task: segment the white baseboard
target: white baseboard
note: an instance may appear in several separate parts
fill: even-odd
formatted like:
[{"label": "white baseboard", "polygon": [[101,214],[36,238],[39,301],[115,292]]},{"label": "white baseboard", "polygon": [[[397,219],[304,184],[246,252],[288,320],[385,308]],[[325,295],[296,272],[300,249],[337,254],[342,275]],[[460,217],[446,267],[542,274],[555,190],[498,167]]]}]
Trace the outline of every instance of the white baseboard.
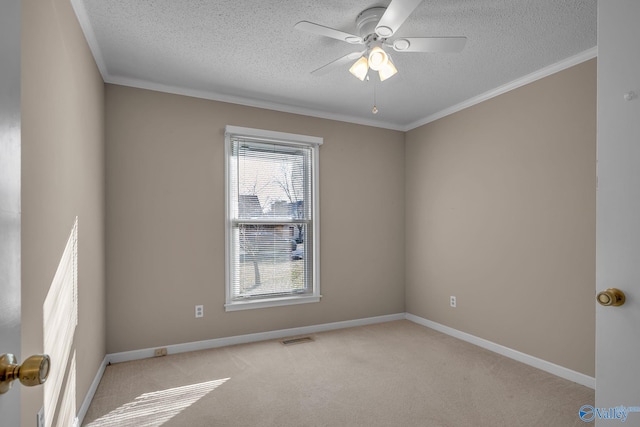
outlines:
[{"label": "white baseboard", "polygon": [[[388,315],[330,323],[258,333],[214,339],[182,344],[164,346],[169,354],[174,354],[214,348],[231,345],[262,341],[300,335],[353,327],[405,319],[405,312]],[[78,412],[76,420],[77,425],[81,425],[108,364],[154,357],[155,348],[145,349],[109,354],[105,356]]]},{"label": "white baseboard", "polygon": [[[473,344],[571,381],[595,389],[595,378],[580,373],[492,342],[408,313],[399,313],[395,314],[344,321],[243,335],[165,346],[168,354],[174,354],[215,348],[232,345],[255,342],[354,327],[405,319]],[[87,412],[107,365],[111,363],[117,363],[154,357],[155,348],[151,348],[110,354],[106,355],[89,389],[78,414],[78,425],[81,425]]]},{"label": "white baseboard", "polygon": [[586,375],[541,359],[495,343],[435,322],[414,315],[406,312],[406,319],[411,321],[459,339],[489,350],[515,360],[550,373],[559,377],[572,381],[590,388],[595,389],[595,378]]},{"label": "white baseboard", "polygon": [[79,427],[82,423],[95,394],[99,384],[105,371],[106,367],[108,363],[107,356],[105,356],[88,391],[75,419],[74,427]]},{"label": "white baseboard", "polygon": [[[316,325],[257,333],[201,341],[174,345],[158,346],[167,348],[167,354],[174,354],[216,348],[226,346],[255,342],[326,331],[373,324],[405,319],[405,312],[395,314]],[[109,363],[117,363],[147,358],[154,357],[155,348],[147,348],[138,350],[109,354],[105,357]]]}]

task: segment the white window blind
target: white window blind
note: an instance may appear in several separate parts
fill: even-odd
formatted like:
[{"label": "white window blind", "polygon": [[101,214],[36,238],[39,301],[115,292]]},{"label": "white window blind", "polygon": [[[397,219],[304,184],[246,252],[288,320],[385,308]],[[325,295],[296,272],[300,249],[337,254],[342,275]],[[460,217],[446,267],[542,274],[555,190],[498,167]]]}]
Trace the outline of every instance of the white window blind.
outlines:
[{"label": "white window blind", "polygon": [[227,309],[249,308],[305,302],[319,301],[318,261],[317,174],[319,138],[262,131],[244,128],[226,127],[227,230]]}]

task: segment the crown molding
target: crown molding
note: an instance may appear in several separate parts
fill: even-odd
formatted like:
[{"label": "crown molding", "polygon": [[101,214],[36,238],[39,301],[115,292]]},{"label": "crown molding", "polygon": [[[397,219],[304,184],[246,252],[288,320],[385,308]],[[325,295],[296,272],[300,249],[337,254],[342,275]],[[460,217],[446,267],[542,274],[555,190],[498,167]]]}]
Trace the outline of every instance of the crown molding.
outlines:
[{"label": "crown molding", "polygon": [[380,128],[406,132],[497,96],[540,79],[591,59],[597,56],[597,46],[546,67],[472,98],[447,108],[421,119],[405,125],[322,111],[310,108],[289,105],[281,103],[223,94],[212,91],[204,91],[166,85],[135,79],[111,75],[107,68],[87,12],[82,0],[70,0],[100,73],[105,83],[115,84],[125,86],[228,103],[283,112]]},{"label": "crown molding", "polygon": [[213,91],[206,91],[196,90],[150,82],[139,79],[135,79],[113,75],[109,73],[84,4],[81,0],[70,0],[91,52],[104,82],[107,83],[192,97],[276,111],[350,123],[387,129],[402,131],[404,126],[395,123],[365,119],[358,117],[331,113],[308,108],[293,106],[280,103],[218,93]]},{"label": "crown molding", "polygon": [[584,62],[597,57],[597,46],[587,50],[541,69],[484,93],[452,106],[410,124],[403,128],[405,132],[424,125],[457,112],[485,101],[520,87]]},{"label": "crown molding", "polygon": [[70,0],[71,4],[77,18],[95,62],[101,75],[105,81],[108,73],[97,39],[84,4],[82,0]]},{"label": "crown molding", "polygon": [[374,127],[400,131],[404,130],[403,126],[394,123],[369,120],[353,116],[331,113],[318,110],[268,101],[217,93],[212,91],[204,91],[184,88],[150,82],[138,79],[111,76],[103,74],[103,80],[107,83],[161,92],[198,98],[240,105],[250,107],[265,109],[286,113],[301,115]]}]

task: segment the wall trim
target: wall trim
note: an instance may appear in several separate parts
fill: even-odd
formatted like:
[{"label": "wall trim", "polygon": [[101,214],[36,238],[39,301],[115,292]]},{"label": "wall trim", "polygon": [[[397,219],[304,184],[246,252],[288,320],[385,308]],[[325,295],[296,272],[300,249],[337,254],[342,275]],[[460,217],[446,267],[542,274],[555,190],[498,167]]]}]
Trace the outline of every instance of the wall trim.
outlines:
[{"label": "wall trim", "polygon": [[216,101],[229,103],[281,112],[301,115],[362,125],[405,132],[449,115],[514,89],[588,60],[597,56],[597,46],[555,63],[477,96],[440,111],[423,119],[404,125],[327,112],[309,108],[287,105],[282,103],[232,95],[223,94],[212,91],[195,90],[124,77],[111,75],[106,66],[84,4],[81,0],[70,0],[95,61],[105,83],[113,84]]},{"label": "wall trim", "polygon": [[531,73],[498,87],[484,93],[442,110],[423,119],[413,122],[403,128],[405,132],[416,128],[475,105],[546,77],[597,57],[597,46],[587,50]]},{"label": "wall trim", "polygon": [[404,131],[404,126],[389,122],[368,119],[344,114],[334,113],[298,106],[294,106],[266,100],[254,99],[240,96],[223,94],[212,91],[197,90],[163,84],[145,81],[143,80],[106,74],[102,76],[106,83],[166,93],[222,102],[286,113],[306,116],[367,126],[385,129],[400,131]]},{"label": "wall trim", "polygon": [[377,121],[358,117],[326,112],[308,108],[293,106],[271,101],[253,99],[245,97],[224,94],[211,91],[196,90],[162,84],[136,79],[112,75],[107,68],[84,3],[80,0],[70,0],[102,78],[106,83],[192,97],[265,109],[287,113],[303,115],[325,119],[357,124],[381,128],[401,131],[403,127],[393,123]]},{"label": "wall trim", "polygon": [[93,381],[88,390],[84,400],[78,412],[75,420],[74,427],[80,426],[83,422],[90,405],[97,390],[99,384],[104,374],[106,367],[108,364],[108,355],[106,355],[99,367],[95,377]]},{"label": "wall trim", "polygon": [[595,378],[555,364],[547,361],[518,351],[484,339],[429,320],[406,312],[406,319],[416,323],[478,346],[541,370],[545,371],[554,375],[582,385],[594,389],[596,385]]},{"label": "wall trim", "polygon": [[[174,354],[269,340],[328,331],[400,320],[407,320],[454,337],[494,352],[568,380],[595,389],[595,378],[586,375],[535,357],[449,327],[409,313],[394,314],[314,325],[249,334],[166,346],[168,354]],[[104,358],[80,408],[76,419],[78,426],[82,424],[107,366],[112,363],[118,363],[154,357],[154,349],[162,346],[158,347],[108,354]]]},{"label": "wall trim", "polygon": [[104,80],[106,75],[108,77],[108,71],[105,64],[102,53],[99,47],[96,37],[83,1],[81,0],[69,0],[75,13],[84,35],[97,67]]},{"label": "wall trim", "polygon": [[[225,346],[255,342],[340,329],[388,322],[405,319],[405,313],[397,313],[395,314],[343,321],[293,328],[236,336],[165,346],[168,354],[174,354],[216,348]],[[74,425],[76,427],[82,424],[107,366],[112,363],[117,363],[154,357],[155,349],[162,345],[152,348],[108,354],[104,358],[101,364],[78,412]]]},{"label": "wall trim", "polygon": [[359,319],[301,327],[263,332],[243,335],[219,338],[195,342],[155,347],[151,348],[109,354],[105,357],[109,363],[117,363],[154,357],[154,349],[160,347],[166,347],[168,354],[175,354],[209,349],[232,345],[242,344],[313,333],[386,322],[405,319],[405,312],[395,314]]}]

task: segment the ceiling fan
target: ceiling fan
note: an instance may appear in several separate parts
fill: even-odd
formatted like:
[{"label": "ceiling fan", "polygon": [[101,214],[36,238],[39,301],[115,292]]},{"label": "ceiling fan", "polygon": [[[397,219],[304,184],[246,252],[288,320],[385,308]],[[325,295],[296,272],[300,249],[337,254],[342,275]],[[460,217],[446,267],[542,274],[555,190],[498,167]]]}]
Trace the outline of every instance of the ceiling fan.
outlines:
[{"label": "ceiling fan", "polygon": [[320,75],[330,71],[336,67],[358,59],[349,70],[353,75],[363,81],[367,77],[369,69],[377,71],[382,82],[398,72],[384,48],[390,48],[397,52],[433,52],[437,53],[452,52],[461,52],[465,45],[467,38],[462,36],[452,37],[407,37],[391,39],[405,21],[423,0],[392,0],[388,7],[375,7],[364,10],[355,18],[359,36],[307,21],[298,22],[293,28],[315,34],[332,38],[356,45],[365,45],[365,50],[350,53],[335,60],[313,71],[312,74]]}]

